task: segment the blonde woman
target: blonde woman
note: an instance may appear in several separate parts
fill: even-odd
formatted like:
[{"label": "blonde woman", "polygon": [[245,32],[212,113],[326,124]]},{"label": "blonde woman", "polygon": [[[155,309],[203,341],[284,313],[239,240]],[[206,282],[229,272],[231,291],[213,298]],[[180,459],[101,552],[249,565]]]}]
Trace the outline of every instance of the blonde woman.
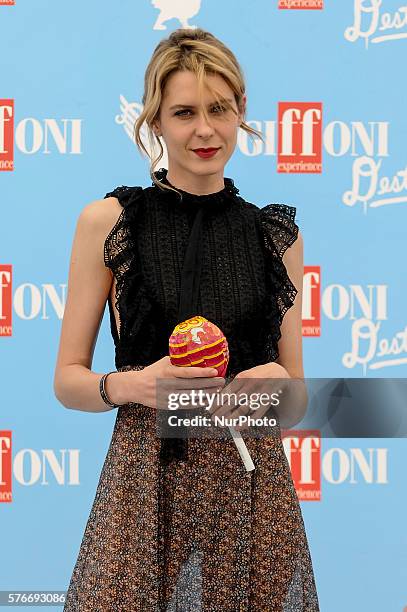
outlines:
[{"label": "blonde woman", "polygon": [[[234,152],[239,128],[258,135],[245,121],[246,101],[244,76],[234,54],[212,34],[199,29],[179,29],[158,44],[146,70],[142,113],[134,126],[138,148],[148,154],[139,134],[145,124],[152,143],[162,147],[157,159],[151,159],[151,186],[118,187],[83,209],[78,220],[71,256],[68,290],[54,384],[56,396],[68,408],[93,412],[118,409],[114,430],[67,593],[65,612],[121,611],[125,612],[194,611],[228,612],[267,611],[315,612],[319,609],[311,559],[299,503],[280,436],[280,425],[298,422],[305,411],[305,400],[295,415],[276,411],[280,422],[271,436],[243,436],[256,469],[247,473],[231,437],[163,438],[156,434],[156,416],[161,409],[155,383],[163,378],[176,387],[212,391],[255,379],[303,379],[301,320],[303,245],[293,206],[273,203],[260,208],[242,199],[233,180],[224,176],[224,167]],[[177,324],[199,314],[219,326],[228,339],[230,358],[227,378],[218,377],[218,369],[172,366],[168,354],[169,335]],[[107,300],[115,349],[115,371],[102,375],[91,371],[93,349]],[[211,415],[247,415],[245,405],[211,408]],[[164,140],[168,155],[168,170],[159,167]]]}]

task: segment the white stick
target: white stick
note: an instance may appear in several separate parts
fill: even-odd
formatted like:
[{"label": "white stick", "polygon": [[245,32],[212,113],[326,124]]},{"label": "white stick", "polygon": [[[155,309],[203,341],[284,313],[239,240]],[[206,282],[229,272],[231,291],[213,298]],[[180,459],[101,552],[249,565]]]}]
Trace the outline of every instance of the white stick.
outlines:
[{"label": "white stick", "polygon": [[246,445],[240,433],[236,431],[234,427],[229,426],[229,430],[234,440],[236,446],[244,464],[245,468],[247,472],[254,470],[255,466],[252,460]]}]

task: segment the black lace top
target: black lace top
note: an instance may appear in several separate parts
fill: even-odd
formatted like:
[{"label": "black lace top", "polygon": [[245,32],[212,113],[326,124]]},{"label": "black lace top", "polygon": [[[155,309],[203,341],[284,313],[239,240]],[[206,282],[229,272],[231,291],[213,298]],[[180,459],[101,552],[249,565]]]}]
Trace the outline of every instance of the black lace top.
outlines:
[{"label": "black lace top", "polygon": [[[123,209],[116,223],[106,238],[104,249],[105,265],[111,269],[117,281],[115,302],[120,322],[119,338],[112,304],[109,299],[110,324],[115,346],[115,368],[127,365],[148,365],[168,354],[169,337],[177,323],[195,315],[201,315],[216,324],[224,333],[228,341],[230,357],[226,377],[234,376],[240,371],[275,360],[278,356],[278,342],[281,336],[280,327],[284,314],[293,304],[297,291],[288,276],[282,258],[285,251],[297,239],[298,227],[295,222],[296,208],[282,204],[269,204],[260,209],[242,198],[232,179],[224,178],[224,187],[221,191],[206,195],[195,195],[178,189],[182,196],[153,185],[149,188],[120,186],[105,195],[117,197]],[[154,174],[159,181],[170,185],[164,168]]]}]

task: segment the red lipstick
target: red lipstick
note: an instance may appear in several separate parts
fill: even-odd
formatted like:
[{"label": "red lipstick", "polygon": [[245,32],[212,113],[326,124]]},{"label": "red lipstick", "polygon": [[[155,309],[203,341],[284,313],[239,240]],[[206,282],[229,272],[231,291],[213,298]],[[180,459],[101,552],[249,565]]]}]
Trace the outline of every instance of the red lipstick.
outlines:
[{"label": "red lipstick", "polygon": [[214,156],[219,149],[220,148],[198,148],[200,149],[195,149],[193,150],[199,157],[204,158],[210,158]]}]

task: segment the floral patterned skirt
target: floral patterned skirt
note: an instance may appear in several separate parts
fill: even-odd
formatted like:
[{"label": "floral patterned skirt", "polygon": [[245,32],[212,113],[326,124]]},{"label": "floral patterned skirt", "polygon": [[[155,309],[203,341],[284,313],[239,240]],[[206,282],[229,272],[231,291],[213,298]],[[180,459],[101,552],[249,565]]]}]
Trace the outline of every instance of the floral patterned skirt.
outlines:
[{"label": "floral patterned skirt", "polygon": [[[68,589],[63,612],[320,612],[310,554],[300,507],[279,433],[265,438],[243,437],[256,469],[247,473],[232,439],[189,439],[187,461],[174,460],[165,465],[160,462],[161,439],[156,435],[156,411],[141,404],[130,403],[118,409],[113,433]],[[119,370],[142,369],[142,366],[125,366]]]}]

